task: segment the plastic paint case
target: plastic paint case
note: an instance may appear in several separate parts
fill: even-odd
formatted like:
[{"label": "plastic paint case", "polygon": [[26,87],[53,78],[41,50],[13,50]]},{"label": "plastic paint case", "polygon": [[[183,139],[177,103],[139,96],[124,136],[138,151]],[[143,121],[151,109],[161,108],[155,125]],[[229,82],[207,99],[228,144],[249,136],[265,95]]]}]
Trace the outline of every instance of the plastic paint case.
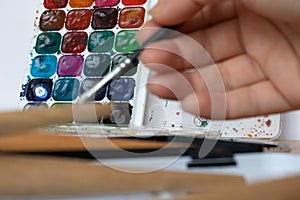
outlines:
[{"label": "plastic paint case", "polygon": [[163,127],[170,130],[184,130],[187,132],[193,132],[196,130],[202,130],[203,133],[210,132],[219,133],[221,137],[228,138],[262,139],[266,139],[273,140],[278,138],[281,133],[282,117],[280,114],[264,116],[260,116],[251,118],[246,118],[235,120],[227,120],[223,121],[211,120],[205,119],[198,116],[192,115],[188,113],[182,112],[182,110],[179,103],[175,101],[165,100],[156,97],[150,94],[147,94],[147,104],[145,110],[145,115],[143,124],[147,127],[153,127],[158,128]]},{"label": "plastic paint case", "polygon": [[[136,33],[143,25],[148,18],[148,11],[152,4],[151,0],[47,0],[38,0],[32,45],[30,53],[30,61],[26,73],[26,77],[22,86],[20,98],[20,106],[25,109],[30,109],[41,106],[50,108],[56,106],[73,103],[79,96],[90,88],[104,76],[111,71],[123,56],[129,54],[139,47],[135,37]],[[89,101],[104,104],[112,102],[117,104],[115,113],[120,117],[120,119],[111,118],[111,121],[103,121],[104,124],[113,124],[116,122],[122,122],[118,125],[127,126],[134,124],[135,114],[141,112],[140,108],[136,111],[136,98],[141,96],[136,89],[141,85],[145,85],[147,80],[147,74],[140,79],[140,74],[145,74],[139,61],[135,61],[134,66],[129,71],[119,78],[110,82],[96,93],[95,98]],[[145,102],[145,97],[138,100]],[[121,117],[127,118],[121,120]]]},{"label": "plastic paint case", "polygon": [[[29,64],[26,71],[26,77],[21,89],[20,106],[25,109],[32,109],[36,107],[53,107],[72,103],[85,91],[107,74],[123,56],[129,54],[139,46],[135,39],[135,34],[149,18],[148,12],[151,7],[155,5],[156,0],[39,0],[35,23]],[[136,133],[142,130],[156,130],[174,132],[178,133],[195,132],[203,133],[208,132],[219,132],[223,137],[234,138],[246,138],[275,139],[280,135],[281,125],[281,115],[274,115],[230,121],[212,121],[188,114],[182,111],[178,102],[160,99],[146,92],[146,85],[150,72],[137,60],[132,69],[116,80],[111,81],[108,85],[96,93],[95,98],[90,101],[103,104],[113,102],[117,105],[112,115],[111,119],[102,121],[100,125],[121,126],[128,132]],[[97,131],[99,124],[93,125],[80,125],[87,133]],[[59,131],[73,132],[71,126],[60,126]],[[106,134],[110,136],[110,130]]]}]

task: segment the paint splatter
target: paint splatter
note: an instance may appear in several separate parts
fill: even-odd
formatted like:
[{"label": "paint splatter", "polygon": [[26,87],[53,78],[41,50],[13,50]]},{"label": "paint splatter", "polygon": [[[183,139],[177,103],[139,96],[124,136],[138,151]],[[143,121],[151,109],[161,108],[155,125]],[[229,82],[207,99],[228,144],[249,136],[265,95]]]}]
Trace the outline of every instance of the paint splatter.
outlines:
[{"label": "paint splatter", "polygon": [[169,103],[169,101],[167,99],[165,102],[165,108],[167,108]]},{"label": "paint splatter", "polygon": [[269,128],[270,127],[272,122],[269,118],[266,122],[266,124]]},{"label": "paint splatter", "polygon": [[196,127],[203,128],[207,126],[208,126],[209,123],[208,120],[203,118],[199,116],[195,116],[194,119],[194,121],[193,122]]}]

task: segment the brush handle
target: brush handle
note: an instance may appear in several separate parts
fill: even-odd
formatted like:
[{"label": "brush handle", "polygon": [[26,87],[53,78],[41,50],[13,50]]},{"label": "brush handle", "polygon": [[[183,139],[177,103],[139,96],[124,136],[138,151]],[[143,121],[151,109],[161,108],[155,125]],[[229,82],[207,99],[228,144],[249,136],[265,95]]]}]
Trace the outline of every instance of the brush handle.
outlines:
[{"label": "brush handle", "polygon": [[175,31],[182,25],[180,24],[181,25],[169,26],[160,28],[157,32],[156,32],[148,39],[142,44],[141,48],[144,48],[153,43],[161,40],[169,38],[172,34]]},{"label": "brush handle", "polygon": [[115,66],[113,70],[105,76],[104,75],[103,79],[96,84],[89,90],[82,94],[79,98],[76,103],[79,104],[85,103],[88,99],[94,95],[98,90],[105,86],[108,82],[117,77],[120,76],[130,69],[133,65],[133,61],[136,60],[145,48],[152,43],[168,38],[180,25],[176,25],[178,26],[166,27],[161,28],[156,32],[147,40],[142,44],[140,48],[135,50],[132,54],[125,57],[119,64]]},{"label": "brush handle", "polygon": [[181,25],[181,24],[179,25],[164,27],[161,28],[157,31],[149,38],[142,44],[140,48],[136,50],[130,55],[127,57],[130,58],[133,62],[133,60],[138,59],[139,55],[142,53],[145,48],[151,44],[159,41],[162,40],[166,39],[171,38],[174,33]]},{"label": "brush handle", "polygon": [[103,117],[111,116],[112,108],[110,104],[105,105],[95,104],[83,104],[79,105],[75,104],[71,105],[62,106],[50,109],[41,109],[24,111],[16,112],[12,112],[0,113],[0,136],[3,135],[16,132],[23,132],[27,130],[36,128],[45,127],[51,125],[70,123],[74,121],[85,123],[86,122],[95,122]]}]

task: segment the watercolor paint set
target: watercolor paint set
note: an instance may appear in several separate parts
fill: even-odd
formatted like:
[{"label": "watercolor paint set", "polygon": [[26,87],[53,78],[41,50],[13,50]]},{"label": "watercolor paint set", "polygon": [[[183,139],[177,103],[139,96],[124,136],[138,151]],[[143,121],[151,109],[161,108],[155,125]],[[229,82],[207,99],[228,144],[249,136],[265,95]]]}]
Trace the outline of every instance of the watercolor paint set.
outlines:
[{"label": "watercolor paint set", "polygon": [[[73,103],[85,92],[102,79],[108,73],[127,55],[133,52],[139,45],[135,37],[137,32],[150,17],[148,13],[149,9],[155,5],[156,0],[37,0],[39,5],[37,9],[29,63],[25,70],[25,79],[22,85],[20,97],[20,107],[25,110],[40,107],[50,108]],[[184,134],[186,131],[201,132],[212,131],[221,133],[223,137],[246,138],[256,138],[273,139],[279,136],[281,127],[281,115],[273,115],[254,118],[230,121],[212,121],[182,112],[179,103],[158,98],[148,93],[145,86],[150,73],[137,59],[134,66],[122,76],[110,82],[96,93],[94,98],[89,100],[96,103],[105,104],[113,102],[115,106],[110,119],[101,121],[101,125],[118,126],[136,133],[138,129],[180,131]],[[102,126],[89,124],[81,124],[82,130],[88,133],[97,132]],[[56,130],[68,131],[72,132],[72,126],[56,126]]]},{"label": "watercolor paint set", "polygon": [[[137,31],[140,29],[147,19],[147,13],[151,3],[150,0],[39,0],[35,23],[31,54],[31,59],[24,83],[22,87],[21,98],[21,106],[25,109],[31,109],[37,107],[46,107],[50,108],[61,105],[73,103],[81,94],[88,90],[104,76],[111,71],[114,67],[124,56],[129,54],[140,46],[135,37]],[[128,125],[131,120],[136,98],[137,85],[146,84],[136,82],[142,80],[147,81],[147,78],[140,79],[138,74],[144,74],[139,67],[139,61],[136,60],[133,67],[121,77],[112,81],[97,92],[91,101],[104,104],[111,102],[115,102],[115,110],[116,114],[109,120],[102,122],[108,124]]]}]

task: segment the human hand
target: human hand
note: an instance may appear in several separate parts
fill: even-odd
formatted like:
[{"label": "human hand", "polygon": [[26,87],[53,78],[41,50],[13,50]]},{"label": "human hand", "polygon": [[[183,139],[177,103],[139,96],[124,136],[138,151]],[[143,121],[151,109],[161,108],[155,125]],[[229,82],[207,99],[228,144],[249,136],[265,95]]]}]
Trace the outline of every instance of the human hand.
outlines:
[{"label": "human hand", "polygon": [[[183,110],[209,118],[220,119],[225,118],[229,119],[269,114],[288,111],[300,108],[300,1],[289,0],[186,0],[159,0],[158,4],[152,9],[151,14],[153,18],[138,35],[140,42],[144,41],[149,35],[151,31],[147,31],[147,27],[157,27],[183,24],[179,31],[186,34],[204,48],[210,56],[215,65],[208,61],[206,53],[187,43],[181,36],[155,43],[142,53],[141,60],[150,68],[156,71],[156,75],[150,78],[148,88],[154,94],[164,98],[180,100]],[[213,66],[219,71],[209,69]],[[223,88],[219,84],[215,82],[222,82]],[[184,89],[190,85],[192,89]]]}]

